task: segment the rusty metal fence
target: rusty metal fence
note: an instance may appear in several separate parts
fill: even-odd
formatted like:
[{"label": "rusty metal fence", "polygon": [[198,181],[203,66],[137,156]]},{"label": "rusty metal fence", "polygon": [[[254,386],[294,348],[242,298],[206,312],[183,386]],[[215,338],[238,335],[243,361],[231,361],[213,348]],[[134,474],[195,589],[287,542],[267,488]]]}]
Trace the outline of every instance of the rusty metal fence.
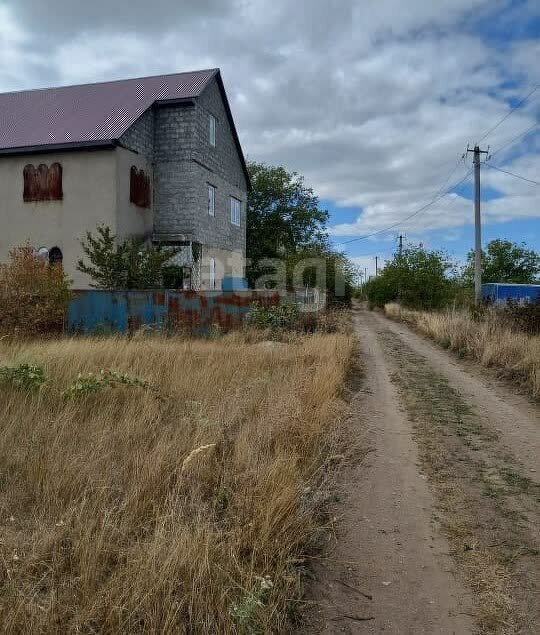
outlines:
[{"label": "rusty metal fence", "polygon": [[149,330],[178,330],[200,335],[206,334],[213,328],[228,330],[240,327],[253,302],[266,306],[277,305],[284,301],[295,301],[295,295],[287,292],[278,292],[274,290],[262,290],[227,292],[219,291],[185,291],[177,290],[141,291],[135,290],[121,291],[81,290],[75,292],[69,306],[66,321],[66,330],[71,333],[123,332],[136,330],[143,327]]}]

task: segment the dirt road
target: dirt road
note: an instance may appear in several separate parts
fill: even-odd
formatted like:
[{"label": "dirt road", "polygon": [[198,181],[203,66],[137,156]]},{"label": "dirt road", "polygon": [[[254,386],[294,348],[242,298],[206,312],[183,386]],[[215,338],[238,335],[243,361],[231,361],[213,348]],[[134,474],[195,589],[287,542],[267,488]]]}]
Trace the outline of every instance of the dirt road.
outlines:
[{"label": "dirt road", "polygon": [[334,508],[337,530],[328,558],[317,564],[310,597],[317,607],[303,633],[397,633],[401,634],[534,633],[540,623],[538,588],[539,551],[539,412],[535,407],[454,360],[448,353],[378,314],[356,310],[354,320],[365,377],[353,403],[353,424],[357,435],[371,448],[362,464],[351,467],[343,477],[343,502]]}]

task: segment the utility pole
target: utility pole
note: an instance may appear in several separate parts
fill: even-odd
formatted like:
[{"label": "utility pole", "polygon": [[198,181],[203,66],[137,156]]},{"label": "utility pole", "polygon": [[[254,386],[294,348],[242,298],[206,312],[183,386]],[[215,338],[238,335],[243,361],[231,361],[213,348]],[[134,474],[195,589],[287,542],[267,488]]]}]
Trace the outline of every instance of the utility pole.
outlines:
[{"label": "utility pole", "polygon": [[481,300],[481,271],[482,263],[481,240],[481,194],[480,175],[481,155],[489,153],[489,147],[487,151],[480,150],[479,145],[475,145],[473,151],[467,147],[467,153],[473,153],[474,178],[475,186],[475,198],[474,202],[475,224],[475,265],[474,278],[475,302],[478,306]]},{"label": "utility pole", "polygon": [[375,256],[375,277],[379,276],[378,275],[378,256]]},{"label": "utility pole", "polygon": [[[403,236],[401,233],[399,236],[398,256],[400,260],[401,260],[403,248]],[[400,278],[398,285],[398,302],[402,301],[401,300],[401,280]]]},{"label": "utility pole", "polygon": [[368,279],[367,267],[364,268],[365,280],[367,283]]}]

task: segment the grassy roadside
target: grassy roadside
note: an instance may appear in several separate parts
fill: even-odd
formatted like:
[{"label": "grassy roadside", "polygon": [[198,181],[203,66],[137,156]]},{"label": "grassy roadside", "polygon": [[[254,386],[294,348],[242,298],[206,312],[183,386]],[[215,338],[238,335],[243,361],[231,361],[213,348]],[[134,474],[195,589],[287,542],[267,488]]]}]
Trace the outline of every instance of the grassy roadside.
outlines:
[{"label": "grassy roadside", "polygon": [[464,311],[429,312],[406,309],[395,303],[385,305],[385,314],[390,318],[407,322],[445,348],[455,351],[460,355],[470,357],[484,366],[497,369],[501,374],[521,385],[536,399],[540,399],[540,336],[526,334],[512,329],[500,321],[494,313],[488,312],[485,318],[476,322]]},{"label": "grassy roadside", "polygon": [[481,633],[504,633],[533,632],[539,616],[533,599],[538,591],[535,581],[539,552],[534,536],[534,523],[538,521],[539,488],[523,475],[520,466],[498,448],[496,433],[483,427],[480,420],[442,376],[437,374],[425,359],[417,355],[395,335],[387,331],[380,335],[384,349],[395,370],[393,380],[397,385],[415,429],[415,435],[419,448],[421,465],[435,491],[441,524],[448,538],[453,555],[476,600],[475,618]]},{"label": "grassy roadside", "polygon": [[31,364],[44,368],[46,383],[32,391],[35,373],[5,376],[0,384],[0,404],[3,414],[0,439],[0,556],[0,630],[4,633],[112,632],[117,633],[236,633],[283,632],[302,586],[298,562],[319,536],[325,520],[321,512],[329,465],[342,443],[340,425],[347,408],[340,396],[354,345],[346,334],[297,336],[292,343],[248,342],[234,335],[211,341],[168,339],[80,339],[9,345],[0,341],[0,366]]}]

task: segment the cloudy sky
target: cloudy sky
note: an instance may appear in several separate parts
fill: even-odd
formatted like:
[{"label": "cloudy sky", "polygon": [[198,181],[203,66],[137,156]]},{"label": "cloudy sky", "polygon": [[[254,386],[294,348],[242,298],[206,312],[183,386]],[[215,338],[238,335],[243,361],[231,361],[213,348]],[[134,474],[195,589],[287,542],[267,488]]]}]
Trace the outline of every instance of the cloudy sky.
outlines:
[{"label": "cloudy sky", "polygon": [[[466,163],[460,158],[468,144],[474,144],[540,83],[540,2],[536,0],[276,0],[94,0],[85,3],[71,0],[0,0],[0,91],[98,81],[220,66],[247,157],[285,166],[303,174],[331,212],[332,238],[360,264],[373,270],[374,256],[387,257],[395,248],[397,234],[447,250],[461,260],[473,242],[470,177],[423,212],[406,221],[402,220],[461,180],[470,170],[470,156]],[[540,187],[487,167],[482,169],[484,239],[503,237],[540,247]],[[495,151],[491,164],[533,180],[540,180],[540,88],[481,142]],[[353,240],[395,224],[393,229],[369,239]]]}]

